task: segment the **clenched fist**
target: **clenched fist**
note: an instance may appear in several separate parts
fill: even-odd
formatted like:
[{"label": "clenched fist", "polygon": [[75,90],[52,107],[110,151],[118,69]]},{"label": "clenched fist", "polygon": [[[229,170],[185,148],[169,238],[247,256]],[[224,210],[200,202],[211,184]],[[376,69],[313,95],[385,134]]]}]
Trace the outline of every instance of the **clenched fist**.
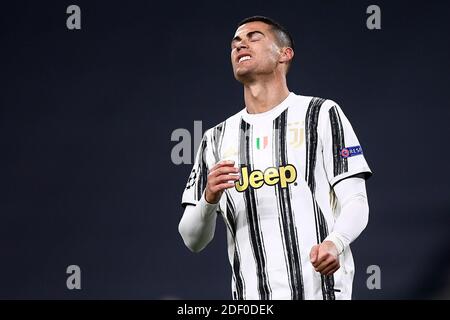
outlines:
[{"label": "clenched fist", "polygon": [[331,275],[335,272],[340,268],[339,258],[338,255],[338,251],[335,245],[332,241],[325,241],[320,244],[313,246],[310,253],[310,260],[316,271],[321,273],[323,275]]}]

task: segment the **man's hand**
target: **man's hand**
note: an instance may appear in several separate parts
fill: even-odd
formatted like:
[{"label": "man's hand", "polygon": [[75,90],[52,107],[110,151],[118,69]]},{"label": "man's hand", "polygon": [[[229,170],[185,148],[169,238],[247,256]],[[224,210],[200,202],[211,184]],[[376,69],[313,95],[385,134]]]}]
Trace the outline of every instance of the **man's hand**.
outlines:
[{"label": "man's hand", "polygon": [[321,273],[323,275],[331,275],[335,272],[340,268],[338,253],[338,251],[335,245],[332,241],[325,241],[320,244],[313,246],[310,253],[310,260],[316,271]]},{"label": "man's hand", "polygon": [[206,201],[212,204],[219,202],[224,190],[229,188],[234,187],[234,182],[239,180],[239,175],[235,174],[239,172],[239,168],[234,167],[234,161],[230,160],[224,160],[226,161],[221,161],[212,167],[208,175],[206,188],[205,191],[205,197]]}]

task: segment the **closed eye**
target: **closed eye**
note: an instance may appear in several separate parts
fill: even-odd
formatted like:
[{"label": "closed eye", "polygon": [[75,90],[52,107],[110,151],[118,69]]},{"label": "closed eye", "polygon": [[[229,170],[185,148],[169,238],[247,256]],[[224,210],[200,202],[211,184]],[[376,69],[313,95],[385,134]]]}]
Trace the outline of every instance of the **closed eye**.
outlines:
[{"label": "closed eye", "polygon": [[263,38],[264,38],[264,34],[262,32],[258,31],[254,31],[249,33],[248,32],[247,36],[250,41],[253,42],[260,40]]},{"label": "closed eye", "polygon": [[251,32],[253,33],[249,34],[249,40],[252,42],[258,41],[262,39],[265,36],[261,33],[257,32]]},{"label": "closed eye", "polygon": [[[251,42],[255,42],[260,40],[264,38],[266,36],[260,31],[253,31],[246,34],[246,38]],[[231,47],[232,51],[236,46],[236,42],[237,44],[240,40],[241,42],[241,37],[237,36],[236,36],[232,39],[231,43]]]}]

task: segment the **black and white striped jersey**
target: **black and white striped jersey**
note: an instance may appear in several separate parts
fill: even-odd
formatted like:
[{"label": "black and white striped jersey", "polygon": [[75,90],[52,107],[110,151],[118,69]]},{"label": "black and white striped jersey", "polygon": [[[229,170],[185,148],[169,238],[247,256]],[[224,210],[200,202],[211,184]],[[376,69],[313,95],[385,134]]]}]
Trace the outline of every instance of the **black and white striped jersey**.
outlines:
[{"label": "black and white striped jersey", "polygon": [[334,101],[291,94],[279,105],[267,112],[258,114],[249,114],[245,108],[225,121],[205,132],[192,170],[182,197],[182,204],[196,204],[202,195],[206,184],[208,169],[221,160],[233,160],[240,169],[240,180],[235,183],[235,187],[226,190],[220,201],[219,210],[227,226],[228,254],[232,270],[232,290],[234,299],[350,299],[351,295],[354,267],[351,251],[348,247],[340,256],[341,268],[332,276],[322,276],[313,269],[309,257],[310,250],[316,244],[322,242],[333,229],[334,222],[339,213],[332,187],[341,180],[359,174],[367,178],[372,174],[363,154],[362,149],[351,125],[339,106]]}]

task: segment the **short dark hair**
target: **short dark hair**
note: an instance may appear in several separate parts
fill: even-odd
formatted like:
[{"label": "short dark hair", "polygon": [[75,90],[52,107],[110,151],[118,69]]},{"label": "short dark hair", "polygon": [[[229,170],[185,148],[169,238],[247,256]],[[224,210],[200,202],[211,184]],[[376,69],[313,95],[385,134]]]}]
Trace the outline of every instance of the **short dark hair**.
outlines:
[{"label": "short dark hair", "polygon": [[294,49],[294,43],[293,39],[287,29],[283,26],[274,20],[268,17],[262,16],[252,16],[242,20],[238,25],[237,28],[244,24],[251,22],[259,21],[271,26],[273,31],[274,31],[277,39],[279,43],[280,44],[285,47],[289,47],[293,49]]}]

